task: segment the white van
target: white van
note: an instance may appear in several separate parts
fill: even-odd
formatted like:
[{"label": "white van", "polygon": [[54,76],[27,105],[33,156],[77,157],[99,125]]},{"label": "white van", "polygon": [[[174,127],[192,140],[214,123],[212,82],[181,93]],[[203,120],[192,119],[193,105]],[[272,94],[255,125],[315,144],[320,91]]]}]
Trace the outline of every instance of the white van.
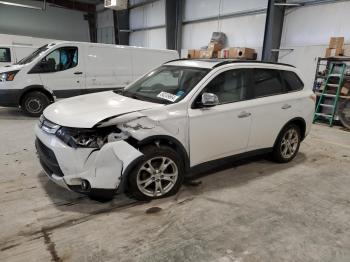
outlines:
[{"label": "white van", "polygon": [[32,116],[39,116],[47,105],[60,98],[65,98],[95,92],[117,89],[121,89],[150,70],[170,60],[178,59],[179,55],[176,51],[166,50],[160,50],[136,47],[89,43],[75,42],[56,42],[41,47],[28,56],[17,63],[0,69],[0,106],[16,107],[19,106],[27,113]]},{"label": "white van", "polygon": [[16,63],[36,50],[38,47],[29,46],[21,45],[0,45],[0,67],[7,66]]}]

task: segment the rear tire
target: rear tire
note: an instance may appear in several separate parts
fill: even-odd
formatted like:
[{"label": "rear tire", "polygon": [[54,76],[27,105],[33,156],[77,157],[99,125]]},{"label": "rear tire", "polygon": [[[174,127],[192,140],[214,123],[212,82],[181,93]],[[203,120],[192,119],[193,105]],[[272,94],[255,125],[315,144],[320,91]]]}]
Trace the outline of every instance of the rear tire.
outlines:
[{"label": "rear tire", "polygon": [[180,188],[183,182],[185,173],[181,158],[175,150],[167,146],[160,145],[159,147],[153,146],[148,146],[141,149],[141,151],[144,155],[144,157],[136,167],[132,170],[128,176],[129,192],[131,196],[138,200],[144,201],[166,197],[176,194]]},{"label": "rear tire", "polygon": [[283,128],[278,137],[274,146],[272,156],[273,160],[279,163],[286,163],[291,161],[296,155],[299,149],[301,140],[301,134],[300,129],[297,125],[293,124],[289,124]]},{"label": "rear tire", "polygon": [[26,114],[30,116],[37,117],[41,115],[43,111],[50,103],[50,99],[43,93],[39,91],[33,91],[24,95],[21,105],[22,109],[24,110]]}]

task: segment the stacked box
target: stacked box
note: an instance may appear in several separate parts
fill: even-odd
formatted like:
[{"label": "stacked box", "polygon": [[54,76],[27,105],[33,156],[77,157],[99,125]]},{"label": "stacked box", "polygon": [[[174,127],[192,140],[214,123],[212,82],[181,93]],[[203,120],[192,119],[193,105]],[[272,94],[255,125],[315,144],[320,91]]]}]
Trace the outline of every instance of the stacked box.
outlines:
[{"label": "stacked box", "polygon": [[207,49],[203,50],[192,49],[188,50],[188,58],[193,59],[201,58],[204,59],[217,58],[220,51],[223,47],[226,40],[226,37],[224,33],[220,32],[214,32],[210,41],[208,45]]},{"label": "stacked box", "polygon": [[250,48],[242,47],[231,47],[233,48],[222,49],[219,55],[219,58],[242,59],[251,60],[256,60],[257,55],[254,49]]},{"label": "stacked box", "polygon": [[331,37],[330,39],[329,46],[326,50],[325,57],[328,58],[328,57],[341,56],[344,54],[344,37]]}]

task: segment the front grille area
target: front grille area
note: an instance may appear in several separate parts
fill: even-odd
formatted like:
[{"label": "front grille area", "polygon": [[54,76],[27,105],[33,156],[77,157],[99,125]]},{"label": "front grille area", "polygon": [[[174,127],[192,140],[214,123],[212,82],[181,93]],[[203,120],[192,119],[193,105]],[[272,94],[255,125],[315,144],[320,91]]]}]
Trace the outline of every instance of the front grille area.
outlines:
[{"label": "front grille area", "polygon": [[54,174],[58,176],[63,177],[64,175],[62,171],[59,166],[58,162],[55,155],[53,151],[45,145],[37,138],[35,142],[36,147],[40,162],[44,170],[50,175]]}]

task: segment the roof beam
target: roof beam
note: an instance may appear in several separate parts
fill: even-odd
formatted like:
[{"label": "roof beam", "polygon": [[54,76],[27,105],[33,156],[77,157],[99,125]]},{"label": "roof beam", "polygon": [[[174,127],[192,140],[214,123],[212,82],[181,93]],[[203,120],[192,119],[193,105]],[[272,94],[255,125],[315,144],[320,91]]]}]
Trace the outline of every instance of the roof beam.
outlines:
[{"label": "roof beam", "polygon": [[[96,7],[94,4],[90,4],[77,1],[61,0],[46,0],[46,3],[52,5],[50,6],[54,6],[68,9],[73,10],[89,13],[95,13],[96,9]],[[37,1],[44,2],[41,0],[35,0]]]}]

